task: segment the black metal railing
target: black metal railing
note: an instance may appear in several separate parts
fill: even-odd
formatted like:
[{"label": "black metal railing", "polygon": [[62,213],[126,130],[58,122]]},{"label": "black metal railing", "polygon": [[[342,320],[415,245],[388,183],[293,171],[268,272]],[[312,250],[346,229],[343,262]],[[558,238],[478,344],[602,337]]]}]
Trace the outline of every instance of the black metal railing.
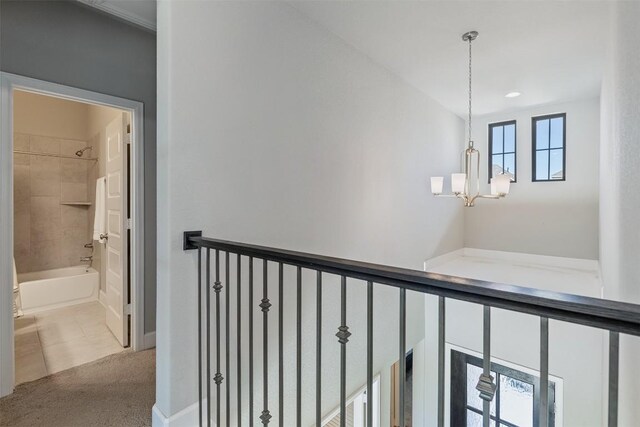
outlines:
[{"label": "black metal railing", "polygon": [[[280,427],[284,421],[284,397],[283,296],[284,288],[283,265],[296,267],[296,360],[296,426],[301,426],[302,416],[301,399],[302,273],[304,268],[317,273],[316,289],[315,424],[319,427],[322,421],[322,365],[322,282],[324,273],[340,276],[340,325],[336,334],[340,347],[340,414],[346,414],[346,355],[350,334],[347,320],[347,296],[348,278],[367,282],[366,385],[367,396],[371,396],[373,388],[373,289],[376,284],[399,288],[399,426],[404,427],[406,320],[406,290],[438,296],[438,426],[444,426],[445,354],[445,314],[447,298],[475,303],[483,305],[483,370],[477,388],[483,401],[483,425],[488,427],[490,422],[490,406],[496,387],[490,374],[491,307],[534,315],[540,317],[540,380],[538,413],[534,415],[534,425],[547,427],[549,410],[548,394],[549,374],[548,363],[549,341],[549,318],[609,331],[609,363],[608,426],[617,427],[619,333],[640,336],[640,305],[482,281],[362,262],[202,237],[200,232],[184,232],[184,250],[198,250],[198,325],[200,426],[210,426],[213,418],[211,391],[211,380],[216,384],[216,425],[221,427],[221,383],[231,380],[229,331],[230,319],[230,291],[224,287],[230,284],[230,253],[237,256],[237,382],[237,419],[242,420],[241,360],[242,352],[241,338],[242,306],[240,284],[242,257],[248,258],[248,378],[249,426],[257,422],[267,426],[273,417],[269,404],[269,362],[268,357],[270,300],[268,293],[268,271],[270,262],[278,266],[278,418]],[[263,315],[262,341],[263,345],[263,411],[254,419],[253,330],[253,310],[259,308]],[[258,307],[253,307],[253,274],[255,260],[261,260],[263,267],[262,299]],[[211,374],[211,320],[210,287],[215,293],[216,373]],[[225,292],[225,376],[221,374],[220,292]],[[231,396],[228,382],[225,398],[226,426],[230,425]],[[225,260],[225,283],[220,282],[220,259],[223,252]],[[211,283],[211,252],[215,253],[215,282]],[[372,427],[372,405],[367,405],[366,426]],[[205,342],[206,372],[203,390],[203,332]],[[205,256],[205,282],[202,281],[202,252]],[[203,285],[205,289],[204,296],[205,318],[203,331]],[[346,426],[346,416],[340,416],[341,427]],[[205,400],[207,411],[202,407]]]}]

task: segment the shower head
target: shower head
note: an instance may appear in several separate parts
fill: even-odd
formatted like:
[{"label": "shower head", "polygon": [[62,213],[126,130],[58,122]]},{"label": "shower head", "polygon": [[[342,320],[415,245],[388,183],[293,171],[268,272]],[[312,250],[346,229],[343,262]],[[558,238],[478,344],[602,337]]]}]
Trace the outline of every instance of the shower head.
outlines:
[{"label": "shower head", "polygon": [[93,149],[92,148],[91,146],[88,146],[84,148],[75,152],[75,155],[82,158],[84,151],[89,150]]}]

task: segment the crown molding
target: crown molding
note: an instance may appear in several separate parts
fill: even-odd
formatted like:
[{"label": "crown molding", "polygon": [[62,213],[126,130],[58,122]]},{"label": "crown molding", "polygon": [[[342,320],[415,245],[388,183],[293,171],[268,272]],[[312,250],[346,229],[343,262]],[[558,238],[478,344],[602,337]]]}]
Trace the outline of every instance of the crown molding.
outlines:
[{"label": "crown molding", "polygon": [[111,3],[109,3],[104,0],[76,0],[79,2],[102,11],[106,13],[110,14],[139,26],[155,32],[157,31],[157,27],[156,23],[129,12]]}]

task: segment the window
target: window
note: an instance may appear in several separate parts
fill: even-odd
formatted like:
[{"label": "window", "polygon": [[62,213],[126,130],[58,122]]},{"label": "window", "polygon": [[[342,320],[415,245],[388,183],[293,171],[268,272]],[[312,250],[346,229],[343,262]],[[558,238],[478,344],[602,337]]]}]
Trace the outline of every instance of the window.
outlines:
[{"label": "window", "polygon": [[489,178],[489,183],[491,178],[503,173],[510,176],[512,182],[516,182],[516,120],[504,122],[489,124]]},{"label": "window", "polygon": [[533,165],[532,169],[534,182],[543,181],[564,181],[566,177],[566,152],[565,148],[566,138],[566,113],[531,118],[532,120],[532,135],[533,147],[532,157]]},{"label": "window", "polygon": [[[494,378],[497,385],[496,394],[490,405],[491,421],[490,426],[501,427],[532,427],[539,424],[538,420],[539,394],[537,390],[539,386],[539,377],[508,367],[491,362],[491,374]],[[451,350],[451,425],[473,427],[482,425],[482,413],[483,403],[476,388],[479,376],[482,372],[482,359],[455,350]],[[549,427],[555,427],[555,383],[549,380]]]}]

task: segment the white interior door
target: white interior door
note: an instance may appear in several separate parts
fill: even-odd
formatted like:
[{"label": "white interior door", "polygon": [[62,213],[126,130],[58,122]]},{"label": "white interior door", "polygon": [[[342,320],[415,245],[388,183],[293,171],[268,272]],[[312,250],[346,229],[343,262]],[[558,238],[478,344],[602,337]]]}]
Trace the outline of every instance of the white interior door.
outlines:
[{"label": "white interior door", "polygon": [[128,291],[128,262],[127,221],[128,217],[127,208],[128,187],[127,178],[127,171],[128,151],[126,145],[127,114],[123,113],[106,126],[106,227],[107,231],[106,256],[106,300],[107,304],[106,321],[108,327],[123,346],[129,346]]}]

